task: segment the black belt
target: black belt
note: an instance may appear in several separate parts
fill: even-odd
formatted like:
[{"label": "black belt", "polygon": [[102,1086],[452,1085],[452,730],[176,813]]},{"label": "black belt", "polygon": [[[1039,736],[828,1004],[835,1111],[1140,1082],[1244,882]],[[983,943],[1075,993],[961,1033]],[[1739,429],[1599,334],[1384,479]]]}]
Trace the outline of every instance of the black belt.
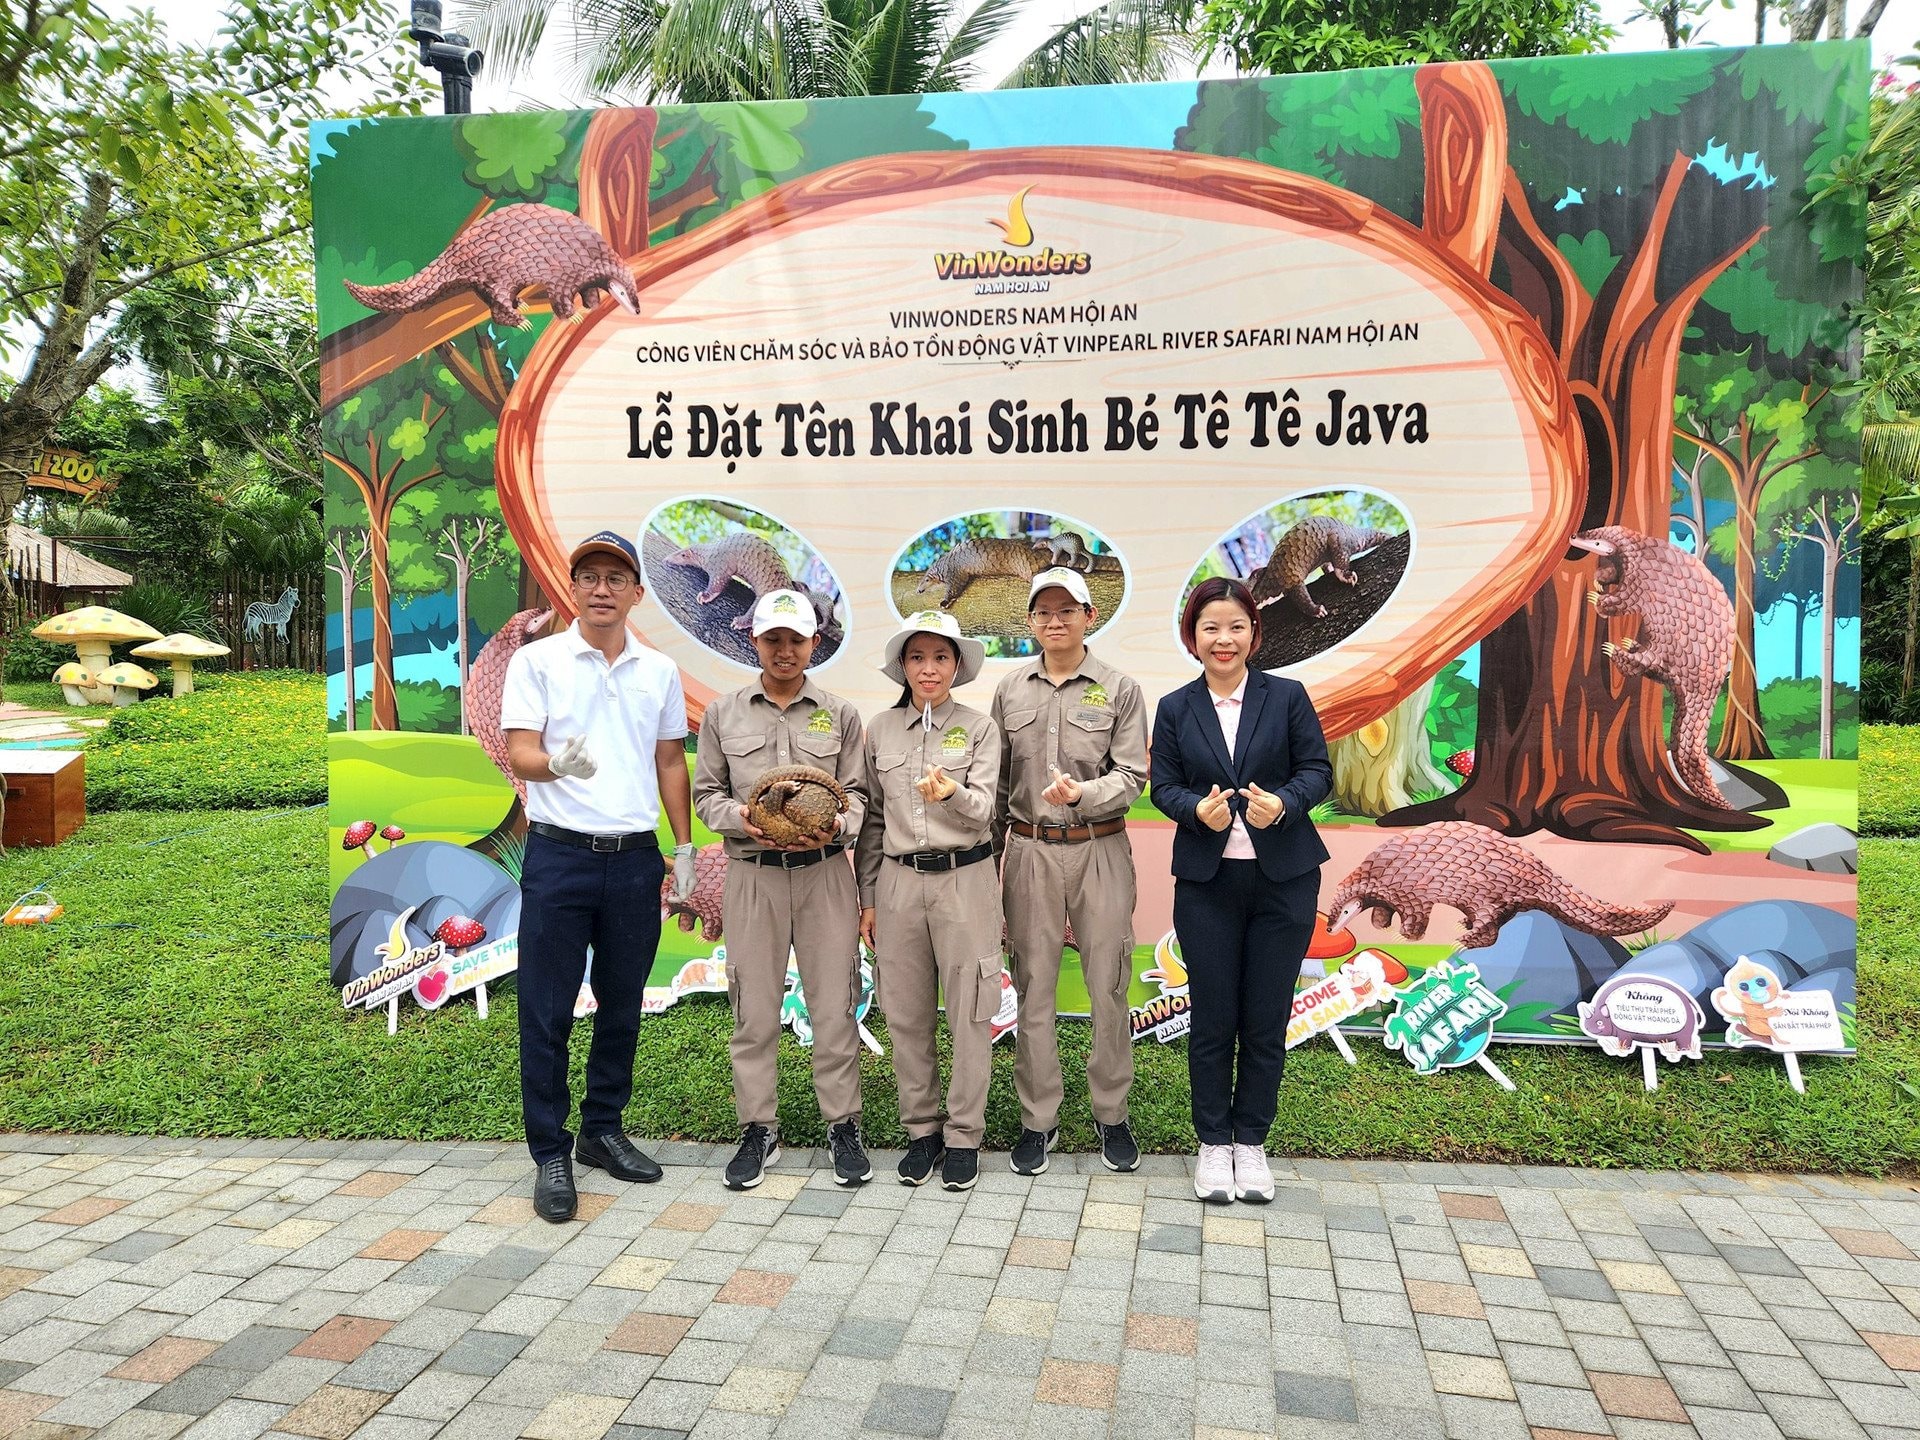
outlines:
[{"label": "black belt", "polygon": [[830,857],[844,854],[847,847],[836,845],[800,851],[765,850],[750,853],[742,857],[758,865],[787,869],[804,868],[820,862]]},{"label": "black belt", "polygon": [[988,858],[993,855],[993,845],[987,842],[966,850],[918,852],[888,857],[919,873],[941,873],[957,869]]},{"label": "black belt", "polygon": [[531,832],[573,847],[601,853],[615,853],[646,847],[658,848],[658,836],[652,831],[602,835],[576,831],[544,822],[531,821],[528,828]]}]

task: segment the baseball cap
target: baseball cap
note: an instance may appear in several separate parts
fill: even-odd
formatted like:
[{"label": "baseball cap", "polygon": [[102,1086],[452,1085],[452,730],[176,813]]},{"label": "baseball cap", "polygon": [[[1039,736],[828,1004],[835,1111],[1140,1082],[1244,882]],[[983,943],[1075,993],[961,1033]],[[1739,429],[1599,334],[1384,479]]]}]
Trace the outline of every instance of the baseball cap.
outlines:
[{"label": "baseball cap", "polygon": [[569,558],[569,571],[578,566],[582,559],[591,554],[602,553],[616,557],[629,566],[638,578],[642,572],[638,553],[634,544],[624,536],[612,530],[603,530],[588,537],[574,547]]},{"label": "baseball cap", "polygon": [[1043,590],[1055,587],[1063,588],[1081,605],[1089,607],[1092,603],[1089,590],[1082,575],[1077,571],[1063,567],[1054,567],[1039,572],[1032,580],[1029,593],[1028,608],[1032,608],[1034,602]]},{"label": "baseball cap", "polygon": [[779,589],[767,593],[759,598],[752,611],[751,634],[756,638],[774,629],[787,629],[804,638],[812,637],[817,632],[817,619],[812,600],[792,589]]}]

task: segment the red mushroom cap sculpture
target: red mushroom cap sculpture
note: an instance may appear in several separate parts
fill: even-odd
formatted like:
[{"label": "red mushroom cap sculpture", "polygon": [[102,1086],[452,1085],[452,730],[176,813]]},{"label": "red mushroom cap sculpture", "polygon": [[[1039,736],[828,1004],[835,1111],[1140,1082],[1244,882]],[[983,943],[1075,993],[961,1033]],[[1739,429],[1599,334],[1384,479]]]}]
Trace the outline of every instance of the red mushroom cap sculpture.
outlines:
[{"label": "red mushroom cap sculpture", "polygon": [[434,938],[456,950],[464,950],[483,941],[486,937],[486,928],[479,922],[462,914],[444,919],[434,932]]},{"label": "red mushroom cap sculpture", "polygon": [[375,823],[369,820],[361,820],[349,825],[343,835],[342,848],[346,850],[361,849],[370,860],[375,853],[370,843],[376,832]]}]

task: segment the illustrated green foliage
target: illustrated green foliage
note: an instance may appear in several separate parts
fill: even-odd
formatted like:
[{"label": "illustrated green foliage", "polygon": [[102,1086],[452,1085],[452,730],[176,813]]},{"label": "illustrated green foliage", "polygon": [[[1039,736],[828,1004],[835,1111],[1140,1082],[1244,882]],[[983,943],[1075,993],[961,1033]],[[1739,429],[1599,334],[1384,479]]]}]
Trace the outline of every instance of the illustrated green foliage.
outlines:
[{"label": "illustrated green foliage", "polygon": [[1564,235],[1557,237],[1556,246],[1573,267],[1582,285],[1590,295],[1596,295],[1621,258],[1612,249],[1606,233],[1600,229],[1579,237]]},{"label": "illustrated green foliage", "polygon": [[1717,60],[1713,51],[1701,50],[1665,55],[1656,67],[1638,55],[1592,56],[1537,60],[1532,64],[1502,68],[1501,77],[1517,106],[1526,114],[1564,126],[1595,144],[1626,144],[1636,125],[1654,115],[1671,115],[1714,83]]},{"label": "illustrated green foliage", "polygon": [[[459,688],[442,686],[438,682],[401,680],[395,685],[400,731],[453,734],[459,731],[461,709]],[[355,722],[362,731],[373,729],[371,700],[363,696],[358,703]],[[337,723],[343,716],[337,710],[332,717]]]},{"label": "illustrated green foliage", "polygon": [[1448,662],[1435,678],[1425,718],[1431,757],[1435,765],[1443,769],[1450,755],[1473,749],[1477,719],[1478,689],[1464,674],[1465,658],[1461,657]]},{"label": "illustrated green foliage", "polygon": [[460,121],[455,133],[455,149],[465,162],[463,176],[472,187],[502,200],[546,201],[552,186],[577,180],[578,150],[573,141],[579,125],[566,112],[538,111],[468,116]]}]

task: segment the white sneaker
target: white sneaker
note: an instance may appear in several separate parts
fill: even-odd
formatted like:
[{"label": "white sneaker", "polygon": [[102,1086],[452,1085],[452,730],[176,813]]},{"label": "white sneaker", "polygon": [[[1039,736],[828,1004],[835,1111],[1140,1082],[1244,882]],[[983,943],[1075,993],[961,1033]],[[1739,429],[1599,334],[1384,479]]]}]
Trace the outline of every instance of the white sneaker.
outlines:
[{"label": "white sneaker", "polygon": [[1237,1143],[1232,1146],[1232,1170],[1235,1197],[1241,1201],[1259,1204],[1271,1203],[1275,1192],[1274,1182],[1264,1148]]},{"label": "white sneaker", "polygon": [[1194,1188],[1197,1198],[1210,1203],[1224,1204],[1233,1201],[1235,1190],[1233,1160],[1234,1147],[1222,1144],[1217,1145],[1201,1144],[1198,1150],[1195,1172]]}]

